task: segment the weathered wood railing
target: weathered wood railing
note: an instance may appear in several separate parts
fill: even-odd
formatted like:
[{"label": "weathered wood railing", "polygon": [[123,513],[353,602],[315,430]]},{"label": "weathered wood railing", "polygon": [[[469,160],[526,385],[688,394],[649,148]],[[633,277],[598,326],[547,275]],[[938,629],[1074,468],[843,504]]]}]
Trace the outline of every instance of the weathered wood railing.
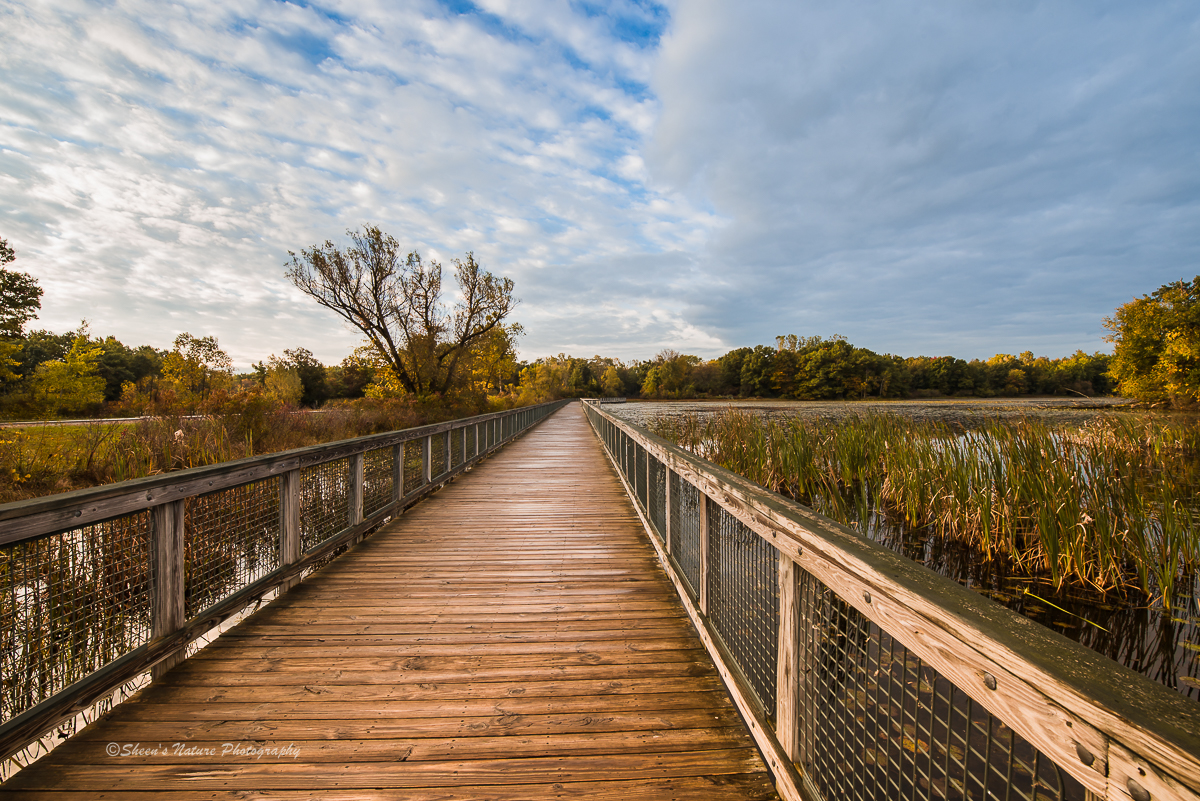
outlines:
[{"label": "weathered wood railing", "polygon": [[677,447],[588,403],[584,405],[701,637],[716,662],[775,775],[781,794],[787,799],[1134,799],[1200,799],[1200,705],[776,494]]},{"label": "weathered wood railing", "polygon": [[6,758],[148,669],[157,677],[181,658],[187,645],[257,600],[296,583],[302,574],[559,408],[565,402],[556,402],[187,470],[0,506],[0,758]]}]

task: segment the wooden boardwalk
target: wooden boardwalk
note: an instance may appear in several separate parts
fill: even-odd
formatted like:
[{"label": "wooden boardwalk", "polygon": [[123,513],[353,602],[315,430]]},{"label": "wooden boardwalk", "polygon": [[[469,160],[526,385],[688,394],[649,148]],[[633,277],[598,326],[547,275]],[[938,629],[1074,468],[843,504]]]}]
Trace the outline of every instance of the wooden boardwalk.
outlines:
[{"label": "wooden boardwalk", "polygon": [[[134,799],[288,798],[501,799],[774,799],[770,777],[660,566],[633,510],[577,404],[571,405],[400,518],[0,788],[18,797]],[[139,745],[145,753],[110,756],[112,747]]]}]

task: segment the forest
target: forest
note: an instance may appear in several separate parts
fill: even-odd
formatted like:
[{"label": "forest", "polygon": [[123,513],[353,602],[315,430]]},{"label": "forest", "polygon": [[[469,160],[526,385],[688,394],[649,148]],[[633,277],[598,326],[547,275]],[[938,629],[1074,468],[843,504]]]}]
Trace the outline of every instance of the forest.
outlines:
[{"label": "forest", "polygon": [[1086,396],[1113,392],[1109,354],[1078,352],[1067,358],[998,354],[984,361],[944,356],[901,357],[858,347],[839,336],[778,336],[773,346],[738,347],[711,361],[665,348],[649,360],[560,355],[524,362],[517,357],[522,325],[509,321],[516,304],[512,281],[484,271],[471,252],[449,264],[461,298],[450,307],[442,298],[443,265],[412,252],[404,256],[396,239],[370,224],[347,232],[351,245],[342,249],[329,241],[292,253],[286,274],[296,287],[361,331],[365,343],[336,364],[325,365],[305,347],[289,348],[255,362],[251,371],[239,373],[214,335],[180,332],[170,349],[121,342],[113,336],[94,335],[86,321],[72,331],[25,330],[41,309],[42,289],[32,276],[9,267],[17,252],[0,238],[0,418],[13,419],[241,413],[253,406],[318,409],[341,405],[401,404],[420,408],[423,421],[451,412],[466,414],[572,396],[842,399],[1073,394]]},{"label": "forest", "polygon": [[628,362],[597,356],[585,360],[562,354],[522,367],[520,386],[538,397],[565,396],[617,396],[655,398],[774,398],[804,400],[854,400],[870,398],[924,398],[948,396],[1105,395],[1115,391],[1108,372],[1111,355],[1079,351],[1070,357],[1052,359],[1027,352],[1018,355],[998,354],[986,360],[965,360],[951,356],[902,357],[854,346],[842,337],[799,337],[793,335],[777,337],[775,346],[739,347],[711,361],[665,349],[649,360]]}]

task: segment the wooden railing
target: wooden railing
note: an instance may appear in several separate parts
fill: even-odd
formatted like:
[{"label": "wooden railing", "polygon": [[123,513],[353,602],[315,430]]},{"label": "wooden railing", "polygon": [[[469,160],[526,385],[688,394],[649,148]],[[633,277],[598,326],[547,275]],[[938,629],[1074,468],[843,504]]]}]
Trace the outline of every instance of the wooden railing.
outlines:
[{"label": "wooden railing", "polygon": [[787,799],[1024,798],[1167,800],[1200,798],[1200,705],[792,502],[587,403],[587,415],[616,467],[704,643],[717,664]]},{"label": "wooden railing", "polygon": [[565,404],[555,402],[209,466],[0,506],[0,659],[4,683],[0,691],[0,758],[6,758],[149,669],[156,678],[181,659],[188,644],[263,597],[296,584],[302,575]]}]

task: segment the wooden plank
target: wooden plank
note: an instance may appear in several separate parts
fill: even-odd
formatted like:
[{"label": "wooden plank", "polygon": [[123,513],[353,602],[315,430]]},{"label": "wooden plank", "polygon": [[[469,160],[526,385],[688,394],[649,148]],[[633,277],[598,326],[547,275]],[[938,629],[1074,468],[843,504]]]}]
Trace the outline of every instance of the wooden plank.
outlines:
[{"label": "wooden plank", "polygon": [[[513,444],[475,467],[467,480],[450,484],[266,607],[9,783],[2,790],[54,793],[56,797],[122,793],[158,798],[255,793],[422,798],[662,797],[771,798],[771,780],[718,674],[642,534],[640,523],[576,408],[524,435],[494,418],[484,423]],[[107,743],[152,740],[207,748],[228,742],[295,743],[309,754],[295,759],[278,753],[240,761],[196,752],[134,762],[108,756]]]},{"label": "wooden plank", "polygon": [[[707,463],[642,430],[614,420],[617,426],[791,559],[838,593],[848,604],[883,629],[1030,742],[1095,794],[1110,792],[1109,749],[1119,744],[1163,772],[1165,778],[1191,792],[1200,792],[1200,709],[1193,701],[919,566],[808,510],[727,471]],[[1094,757],[1086,764],[1079,755],[1085,752]]]},{"label": "wooden plank", "polygon": [[[165,638],[177,632],[184,623],[185,501],[181,499],[153,508],[151,546],[154,568],[151,575],[152,587],[152,636],[156,639]],[[152,667],[152,678],[158,678],[179,661],[180,656],[177,650]]]},{"label": "wooden plank", "polygon": [[[300,526],[300,472],[297,468],[281,475],[280,493],[280,566],[292,565],[302,557],[302,548]],[[281,591],[288,591],[300,581],[298,576],[282,584]]]},{"label": "wooden plank", "polygon": [[350,456],[348,488],[348,525],[353,526],[361,524],[363,516],[364,453],[360,452]]},{"label": "wooden plank", "polygon": [[[283,474],[288,471],[443,432],[478,421],[488,421],[514,413],[501,412],[394,432],[368,436],[185,470],[112,484],[0,505],[0,518],[5,524],[0,532],[0,545],[78,527],[143,510],[162,503],[193,495],[211,492]],[[553,402],[529,408],[534,410],[546,409],[564,402]]]},{"label": "wooden plank", "polygon": [[714,673],[705,677],[683,676],[651,676],[625,680],[603,679],[568,680],[557,677],[539,680],[489,682],[472,680],[459,683],[327,684],[316,682],[280,683],[266,696],[255,686],[210,686],[175,683],[151,687],[126,703],[131,706],[150,703],[249,703],[261,701],[288,702],[319,700],[355,701],[420,700],[437,700],[580,697],[661,693],[701,693],[721,690],[720,678]]},{"label": "wooden plank", "polygon": [[760,763],[755,750],[743,748],[693,752],[649,753],[622,755],[581,755],[562,757],[409,762],[394,759],[384,762],[343,763],[303,762],[264,763],[249,756],[244,762],[203,765],[189,770],[186,766],[139,763],[136,772],[123,765],[57,765],[55,771],[39,771],[36,780],[19,775],[13,782],[14,789],[56,790],[65,787],[105,791],[113,787],[165,791],[194,788],[198,778],[225,789],[253,791],[289,789],[313,789],[443,787],[479,784],[522,784],[569,781],[597,781],[612,777],[656,779],[700,775],[741,774],[753,771]]},{"label": "wooden plank", "polygon": [[[293,750],[308,763],[396,761],[412,762],[458,760],[502,759],[597,754],[617,755],[650,752],[661,754],[687,750],[700,751],[729,749],[743,746],[743,736],[737,727],[711,728],[661,729],[639,732],[588,732],[557,735],[513,736],[335,739],[259,738],[254,741],[266,751],[254,760],[269,763],[294,762]],[[223,739],[205,739],[187,736],[188,749],[173,747],[173,743],[164,743],[162,748],[148,746],[144,762],[148,764],[221,764],[229,761],[232,750],[226,747]],[[88,737],[51,760],[56,764],[101,765],[112,761],[106,752],[107,742]]]},{"label": "wooden plank", "polygon": [[[731,698],[741,713],[773,776],[781,796],[788,801],[810,801],[803,779],[771,729],[756,697],[743,676],[729,661],[725,649],[719,645],[708,629],[705,613],[700,603],[706,597],[702,594],[694,605],[684,581],[675,570],[666,573],[674,585],[678,596],[694,623],[696,630],[730,692]],[[706,567],[708,544],[706,497],[702,492],[699,506],[701,526],[701,586],[707,588]],[[651,523],[643,516],[641,522],[649,540],[658,551],[661,564],[669,564],[670,557],[651,533]],[[622,482],[629,497],[633,497],[632,489],[621,477]]]},{"label": "wooden plank", "polygon": [[[251,720],[155,721],[154,733],[165,742],[200,740],[262,739],[315,740],[325,739],[342,740],[435,738],[520,737],[572,735],[714,728],[727,728],[744,734],[744,726],[735,710],[673,710],[668,717],[660,711],[650,712],[610,713],[603,715],[584,713],[515,716],[498,714],[489,718],[439,719],[370,718],[328,721],[255,719]],[[146,723],[142,719],[106,721],[103,727],[94,727],[81,741],[145,741]]]},{"label": "wooden plank", "polygon": [[779,625],[777,653],[777,673],[776,692],[777,696],[775,733],[781,747],[793,763],[803,764],[799,752],[799,718],[801,711],[801,690],[804,681],[801,657],[799,650],[800,628],[799,577],[794,561],[782,555],[779,559]]},{"label": "wooden plank", "polygon": [[[631,798],[660,798],[678,801],[760,801],[777,798],[768,778],[759,773],[710,777],[676,777],[664,779],[612,780],[593,782],[557,781],[551,784],[489,785],[466,785],[455,787],[388,789],[372,788],[369,797],[383,801],[478,801],[485,798],[491,801],[528,801],[532,799],[570,798],[580,801],[627,801]],[[272,790],[270,797],[282,801],[316,799],[323,801],[362,801],[363,793],[358,790],[305,790]],[[240,801],[248,796],[243,791],[197,790],[182,789],[172,792],[170,797],[179,801]],[[146,801],[153,797],[153,791],[117,790],[103,794],[106,801]],[[52,798],[64,801],[95,798],[91,793],[56,792]],[[31,793],[16,791],[11,796],[16,799],[47,798],[38,791]]]},{"label": "wooden plank", "polygon": [[700,613],[705,616],[709,615],[710,540],[708,506],[709,502],[706,495],[700,493],[698,506],[699,522],[699,558],[700,562],[699,575],[698,601]]},{"label": "wooden plank", "polygon": [[[586,801],[626,801],[631,797],[675,799],[679,801],[720,801],[724,799],[741,799],[748,800],[777,798],[769,784],[758,773],[704,778],[686,777],[627,781],[621,780],[594,782],[556,782],[549,784],[494,785],[370,790],[370,798],[382,801],[477,801],[484,798],[494,801],[528,801],[533,798],[568,798]],[[272,790],[268,797],[281,800],[314,798],[323,801],[362,801],[363,792],[359,790]],[[242,791],[211,791],[179,790],[171,793],[171,798],[183,801],[233,799],[245,799],[248,794]],[[119,790],[103,794],[110,801],[143,801],[153,797],[153,791]],[[64,801],[94,797],[91,793],[57,792],[50,797]],[[40,791],[24,792],[13,792],[13,798],[47,798]]]}]

